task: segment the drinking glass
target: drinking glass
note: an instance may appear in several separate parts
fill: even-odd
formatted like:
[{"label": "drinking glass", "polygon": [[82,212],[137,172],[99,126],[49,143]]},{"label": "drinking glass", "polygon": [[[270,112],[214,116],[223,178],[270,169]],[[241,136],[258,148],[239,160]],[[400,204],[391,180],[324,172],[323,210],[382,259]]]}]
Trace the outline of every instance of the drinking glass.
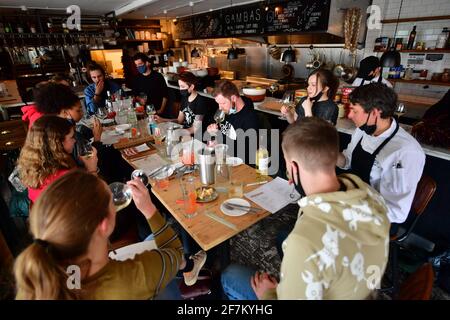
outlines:
[{"label": "drinking glass", "polygon": [[117,212],[123,209],[129,205],[132,199],[132,194],[131,189],[127,184],[120,182],[114,182],[109,185],[109,187],[112,193],[113,201],[115,207]]},{"label": "drinking glass", "polygon": [[154,178],[156,182],[156,187],[162,190],[167,190],[169,186],[169,171],[168,169],[164,169],[155,177]]},{"label": "drinking glass", "polygon": [[98,108],[96,112],[96,116],[101,120],[104,120],[108,115],[108,111],[104,108]]},{"label": "drinking glass", "polygon": [[195,161],[194,150],[194,142],[192,138],[191,140],[186,142],[182,143],[181,154],[181,161],[184,165],[189,167],[191,170],[194,165]]},{"label": "drinking glass", "polygon": [[[284,106],[288,109],[289,113],[293,107],[294,109],[295,105],[295,95],[293,91],[288,91],[284,93],[284,94],[281,101],[283,106]],[[279,117],[280,119],[285,120],[287,119],[285,115],[284,114],[280,117]]]},{"label": "drinking glass", "polygon": [[228,146],[229,145],[223,144],[216,144],[214,148],[216,158],[216,162],[219,163],[225,163],[226,161]]},{"label": "drinking glass", "polygon": [[88,158],[92,157],[93,153],[93,149],[92,144],[88,141],[83,141],[77,144],[78,154],[82,157]]},{"label": "drinking glass", "polygon": [[272,83],[269,87],[268,89],[271,93],[272,98],[274,94],[277,90],[278,92],[279,86],[277,83]]},{"label": "drinking glass", "polygon": [[396,114],[397,120],[399,120],[401,116],[405,114],[407,112],[407,108],[406,107],[403,103],[399,103],[394,112],[395,116]]},{"label": "drinking glass", "polygon": [[158,145],[163,145],[163,140],[164,142],[165,137],[162,132],[162,130],[158,127],[156,128],[155,129],[154,136],[155,144]]},{"label": "drinking glass", "polygon": [[148,104],[146,107],[146,111],[148,116],[152,116],[156,114],[156,112],[155,108],[153,104]]},{"label": "drinking glass", "polygon": [[219,108],[215,113],[214,116],[214,121],[218,124],[219,124],[225,120],[225,112]]},{"label": "drinking glass", "polygon": [[241,181],[232,180],[230,183],[230,186],[228,192],[228,197],[231,198],[242,198],[243,196],[243,182]]},{"label": "drinking glass", "polygon": [[195,182],[195,178],[191,176],[187,176],[189,177],[184,177],[180,179],[180,185],[183,197],[184,209],[184,216],[189,219],[195,217],[197,214],[197,201],[196,203],[197,196]]},{"label": "drinking glass", "polygon": [[136,179],[134,178],[140,179],[145,186],[148,186],[149,182],[149,178],[148,177],[143,170],[137,169],[138,170],[134,170],[131,175],[131,179]]},{"label": "drinking glass", "polygon": [[147,94],[143,92],[141,92],[136,98],[138,103],[142,106],[145,106],[147,101]]}]

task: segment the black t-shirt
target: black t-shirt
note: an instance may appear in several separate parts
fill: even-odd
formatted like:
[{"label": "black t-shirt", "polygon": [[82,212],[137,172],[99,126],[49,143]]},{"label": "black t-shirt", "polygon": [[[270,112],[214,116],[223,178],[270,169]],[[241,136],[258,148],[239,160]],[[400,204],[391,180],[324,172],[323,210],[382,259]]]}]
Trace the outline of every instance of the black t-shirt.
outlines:
[{"label": "black t-shirt", "polygon": [[[219,129],[223,136],[225,143],[231,148],[232,143],[234,145],[233,154],[230,152],[228,152],[229,155],[238,156],[244,156],[241,154],[239,154],[238,143],[239,139],[237,130],[240,129],[244,131],[244,132],[250,129],[254,129],[256,132],[256,139],[258,138],[258,134],[259,124],[257,115],[254,109],[253,102],[249,99],[245,97],[242,97],[244,103],[244,107],[237,113],[229,115],[226,115],[225,120],[219,125]],[[251,149],[251,140],[246,137],[245,142],[245,159],[242,159],[247,163],[249,163],[249,151],[256,151],[255,146]]]},{"label": "black t-shirt", "polygon": [[168,98],[168,88],[165,80],[163,76],[159,73],[153,70],[149,75],[145,76],[146,75],[139,74],[136,78],[134,82],[133,89],[133,94],[138,95],[142,92],[147,94],[147,103],[153,104],[156,110],[160,110],[163,98]]},{"label": "black t-shirt", "polygon": [[[330,99],[324,101],[314,102],[312,108],[312,112],[313,116],[326,120],[336,125],[337,120],[339,111],[337,105]],[[306,97],[305,97],[300,100],[295,109],[299,119],[305,117],[305,113],[302,104],[305,101]]]},{"label": "black t-shirt", "polygon": [[200,95],[198,93],[196,97],[193,101],[189,102],[187,98],[181,100],[181,110],[184,114],[184,120],[183,124],[184,128],[190,128],[193,124],[196,116],[200,115],[204,117],[207,112],[207,102],[205,98]]}]

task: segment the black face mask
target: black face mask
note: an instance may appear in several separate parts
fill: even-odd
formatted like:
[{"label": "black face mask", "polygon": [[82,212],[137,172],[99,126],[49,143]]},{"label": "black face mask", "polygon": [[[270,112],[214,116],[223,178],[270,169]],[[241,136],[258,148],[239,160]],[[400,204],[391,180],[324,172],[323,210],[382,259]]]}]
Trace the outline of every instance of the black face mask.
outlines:
[{"label": "black face mask", "polygon": [[314,97],[310,98],[310,99],[312,102],[316,102],[322,97],[323,93],[324,92],[320,92]]},{"label": "black face mask", "polygon": [[377,128],[377,117],[374,125],[368,125],[367,123],[369,119],[370,115],[370,112],[367,118],[366,123],[359,127],[359,129],[366,133],[367,135],[371,135],[370,136],[374,134]]},{"label": "black face mask", "polygon": [[180,93],[181,97],[186,98],[190,95],[188,91],[188,89],[180,89]]},{"label": "black face mask", "polygon": [[291,166],[291,173],[290,171],[291,178],[295,186],[296,191],[300,194],[300,198],[302,198],[306,196],[306,194],[301,183],[298,167],[298,165],[294,162],[293,161],[292,166],[295,166],[297,170],[297,179],[298,183],[296,183],[294,178],[293,175],[293,170]]}]

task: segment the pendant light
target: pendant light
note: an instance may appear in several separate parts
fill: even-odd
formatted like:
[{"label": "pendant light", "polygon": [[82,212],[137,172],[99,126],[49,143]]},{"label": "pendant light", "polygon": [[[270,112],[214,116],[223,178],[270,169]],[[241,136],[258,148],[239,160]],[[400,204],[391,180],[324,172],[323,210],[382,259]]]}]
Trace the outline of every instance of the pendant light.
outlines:
[{"label": "pendant light", "polygon": [[[233,60],[238,59],[238,53],[237,48],[234,48],[233,43],[233,36],[231,39],[231,48],[228,49],[227,58],[229,60]],[[234,6],[232,0],[230,0],[230,7]]]},{"label": "pendant light", "polygon": [[282,53],[280,61],[283,62],[287,63],[296,62],[296,54],[295,49],[292,48],[291,43],[291,36],[289,33],[289,44],[290,44],[289,48]]},{"label": "pendant light", "polygon": [[[191,58],[196,58],[200,57],[200,53],[198,49],[195,46],[191,52]],[[189,4],[191,7],[191,15],[192,23],[194,23],[194,19],[193,18],[194,12],[193,8],[194,6],[194,2],[190,1]]]},{"label": "pendant light", "polygon": [[396,50],[395,45],[395,39],[399,22],[402,7],[403,1],[404,0],[401,0],[399,11],[394,34],[394,41],[392,41],[390,48],[386,51],[383,54],[380,59],[380,64],[382,68],[385,67],[399,67],[401,62],[401,57],[400,53]]}]

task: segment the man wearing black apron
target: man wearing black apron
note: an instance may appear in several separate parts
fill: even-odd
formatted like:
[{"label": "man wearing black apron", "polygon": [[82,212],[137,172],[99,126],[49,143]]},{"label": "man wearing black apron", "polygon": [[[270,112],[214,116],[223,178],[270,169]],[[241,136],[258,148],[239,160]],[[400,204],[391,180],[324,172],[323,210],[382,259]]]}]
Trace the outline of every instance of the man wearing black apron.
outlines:
[{"label": "man wearing black apron", "polygon": [[418,182],[421,176],[425,162],[425,155],[419,143],[402,128],[398,124],[392,116],[397,104],[397,95],[393,90],[380,83],[372,83],[355,89],[350,96],[350,112],[348,117],[353,121],[357,128],[352,135],[350,143],[339,157],[338,162],[338,167],[348,170],[358,176],[364,181],[369,184],[381,194],[388,207],[388,217],[391,223],[399,224],[405,221],[409,212]]}]

